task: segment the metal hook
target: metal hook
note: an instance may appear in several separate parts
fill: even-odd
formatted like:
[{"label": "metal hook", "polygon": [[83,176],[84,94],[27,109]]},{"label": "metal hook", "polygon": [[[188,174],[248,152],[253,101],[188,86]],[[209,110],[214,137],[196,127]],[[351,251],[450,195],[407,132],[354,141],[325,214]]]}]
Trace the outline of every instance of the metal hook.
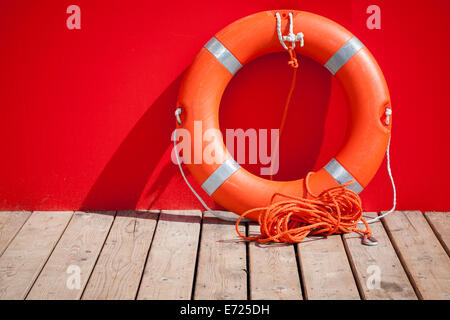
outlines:
[{"label": "metal hook", "polygon": [[385,122],[386,126],[389,126],[390,124],[390,117],[392,114],[392,109],[387,107],[386,106],[385,113],[386,117],[386,121]]},{"label": "metal hook", "polygon": [[362,241],[362,244],[368,246],[377,246],[378,244],[378,242],[372,235],[369,239],[367,235],[368,234],[365,234]]}]

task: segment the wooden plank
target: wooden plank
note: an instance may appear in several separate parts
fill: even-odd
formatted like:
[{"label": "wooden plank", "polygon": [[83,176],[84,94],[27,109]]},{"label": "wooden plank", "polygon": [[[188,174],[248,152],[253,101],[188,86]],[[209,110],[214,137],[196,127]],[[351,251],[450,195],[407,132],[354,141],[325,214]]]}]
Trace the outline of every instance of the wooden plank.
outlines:
[{"label": "wooden plank", "polygon": [[298,245],[298,251],[301,269],[305,298],[311,300],[353,300],[360,299],[360,297],[344,247],[341,236],[339,235],[334,235],[326,238],[308,238]]},{"label": "wooden plank", "polygon": [[73,212],[34,212],[27,221],[0,258],[0,299],[24,299],[51,253],[72,216]]},{"label": "wooden plank", "polygon": [[[418,299],[410,282],[383,226],[380,220],[370,225],[374,236],[378,241],[378,246],[366,246],[361,244],[361,235],[355,233],[347,234],[343,236],[348,255],[356,277],[363,299],[374,300],[405,300]],[[371,219],[376,217],[378,213],[365,213],[364,218]]]},{"label": "wooden plank", "polygon": [[169,300],[180,299],[186,300],[191,299],[191,297],[200,231],[200,224],[202,215],[201,211],[197,210],[186,211],[162,211],[159,218],[158,224],[152,244],[137,299],[160,300],[165,299]]},{"label": "wooden plank", "polygon": [[429,223],[448,255],[450,255],[449,249],[450,243],[450,213],[446,212],[425,212],[425,216]]},{"label": "wooden plank", "polygon": [[409,276],[413,281],[420,299],[450,299],[450,262],[447,254],[442,246],[422,213],[417,211],[411,211],[407,212],[395,212],[383,218],[386,229],[394,247]]},{"label": "wooden plank", "polygon": [[81,299],[91,300],[96,299],[105,300],[110,299],[125,300],[134,299],[136,295],[157,221],[158,214],[155,212],[119,211],[117,215],[101,253],[83,294]]},{"label": "wooden plank", "polygon": [[111,211],[103,212],[76,212],[69,224],[27,297],[27,299],[43,299],[47,300],[52,299],[60,299],[67,300],[80,299],[85,286],[93,269],[98,256],[102,248],[113,221],[115,212]]},{"label": "wooden plank", "polygon": [[[195,288],[194,293],[194,299],[199,300],[219,300],[228,299],[232,300],[236,299],[243,300],[247,299],[247,278],[246,255],[246,243],[236,233],[234,223],[221,220],[212,216],[210,213],[205,213],[203,220],[199,253]],[[245,233],[245,225],[240,225],[240,231]]]},{"label": "wooden plank", "polygon": [[[249,245],[249,263],[250,285],[250,299],[255,300],[297,300],[302,299],[302,293],[294,245],[279,244],[273,243],[265,244],[261,244],[257,242],[251,242]],[[259,234],[260,226],[254,223],[249,223],[249,235],[255,235]]]},{"label": "wooden plank", "polygon": [[11,211],[7,212],[0,212],[0,257],[20,229],[30,216],[31,212],[23,211]]}]

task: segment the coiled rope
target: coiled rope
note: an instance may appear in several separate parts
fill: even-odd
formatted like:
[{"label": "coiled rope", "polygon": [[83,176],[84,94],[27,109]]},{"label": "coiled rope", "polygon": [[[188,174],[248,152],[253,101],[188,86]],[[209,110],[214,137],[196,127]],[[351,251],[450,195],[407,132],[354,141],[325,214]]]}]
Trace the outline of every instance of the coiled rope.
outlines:
[{"label": "coiled rope", "polygon": [[[372,236],[372,232],[367,222],[362,217],[362,206],[360,197],[354,191],[344,188],[354,182],[352,182],[326,190],[319,195],[314,195],[309,188],[308,181],[312,173],[309,173],[305,179],[305,188],[307,192],[314,199],[308,199],[289,196],[281,194],[276,194],[272,197],[270,206],[252,209],[247,211],[240,216],[236,223],[236,231],[243,239],[251,241],[257,240],[262,243],[271,241],[275,242],[296,243],[302,242],[307,235],[319,235],[326,236],[345,233],[358,232],[364,234],[363,243],[367,244],[377,242]],[[258,213],[258,222],[260,226],[260,235],[252,237],[243,235],[238,229],[239,221],[254,212]],[[366,230],[358,229],[357,224],[361,221],[366,226]],[[277,196],[286,199],[279,201],[274,201]]]}]

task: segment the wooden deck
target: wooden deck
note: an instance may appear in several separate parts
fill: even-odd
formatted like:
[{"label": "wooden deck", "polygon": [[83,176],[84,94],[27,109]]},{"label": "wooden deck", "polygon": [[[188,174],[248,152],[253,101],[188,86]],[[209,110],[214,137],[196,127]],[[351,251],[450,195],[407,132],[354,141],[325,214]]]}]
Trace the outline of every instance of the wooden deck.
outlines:
[{"label": "wooden deck", "polygon": [[[298,245],[260,244],[243,242],[236,234],[233,223],[221,221],[209,214],[195,211],[46,212],[0,212],[0,299],[253,299],[443,299],[450,300],[450,265],[449,254],[450,232],[450,213],[397,212],[372,225],[374,233],[380,244],[375,247],[363,246],[357,234],[324,238],[310,238]],[[240,230],[251,234],[258,233],[258,226],[243,224]],[[367,213],[372,218],[376,213]]]}]

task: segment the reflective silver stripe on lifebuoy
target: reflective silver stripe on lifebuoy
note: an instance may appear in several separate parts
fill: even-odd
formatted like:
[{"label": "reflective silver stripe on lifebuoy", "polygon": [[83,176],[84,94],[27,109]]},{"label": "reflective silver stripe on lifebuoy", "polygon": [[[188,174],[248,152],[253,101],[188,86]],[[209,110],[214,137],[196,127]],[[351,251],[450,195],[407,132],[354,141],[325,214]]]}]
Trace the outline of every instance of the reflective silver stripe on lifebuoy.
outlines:
[{"label": "reflective silver stripe on lifebuoy", "polygon": [[233,75],[243,66],[236,57],[221,43],[214,37],[206,43],[204,47],[212,54],[213,54],[218,61]]},{"label": "reflective silver stripe on lifebuoy", "polygon": [[354,181],[354,183],[346,187],[346,188],[351,190],[358,194],[362,191],[363,191],[363,188],[353,176],[335,159],[333,158],[324,168],[339,184],[343,184],[348,182],[350,181]]},{"label": "reflective silver stripe on lifebuoy", "polygon": [[202,185],[202,187],[210,196],[230,177],[234,172],[240,168],[240,165],[232,158],[230,158],[212,173]]},{"label": "reflective silver stripe on lifebuoy", "polygon": [[362,49],[364,45],[358,38],[354,37],[341,47],[327,62],[323,65],[334,75],[344,66],[346,62]]}]

